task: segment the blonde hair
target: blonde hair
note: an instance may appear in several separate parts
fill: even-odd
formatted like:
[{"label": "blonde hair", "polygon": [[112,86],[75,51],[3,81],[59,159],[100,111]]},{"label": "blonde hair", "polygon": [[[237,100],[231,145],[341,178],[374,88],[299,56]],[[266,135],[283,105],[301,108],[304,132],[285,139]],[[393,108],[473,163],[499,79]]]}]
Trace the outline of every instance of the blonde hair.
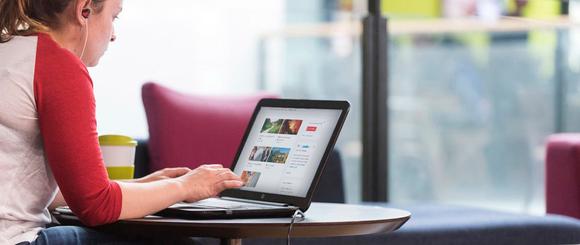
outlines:
[{"label": "blonde hair", "polygon": [[[59,22],[58,15],[62,13],[71,3],[79,0],[0,0],[0,43],[7,42],[14,36],[25,36],[34,34],[40,32],[45,32],[52,28],[53,29],[58,28]],[[104,0],[92,0],[91,3],[94,11],[99,12],[102,8]]]}]

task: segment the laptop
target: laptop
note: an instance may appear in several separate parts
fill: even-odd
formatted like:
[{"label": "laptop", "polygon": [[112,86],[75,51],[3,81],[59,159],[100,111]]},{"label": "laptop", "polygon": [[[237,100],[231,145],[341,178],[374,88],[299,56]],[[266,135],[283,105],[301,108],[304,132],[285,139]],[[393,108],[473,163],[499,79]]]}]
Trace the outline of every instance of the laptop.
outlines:
[{"label": "laptop", "polygon": [[190,219],[218,219],[272,217],[290,217],[298,210],[304,212],[309,208],[312,197],[331,151],[332,151],[350,108],[350,104],[346,101],[299,100],[280,99],[263,99],[257,104],[230,169],[242,178],[244,186],[238,189],[229,189],[222,192],[219,197],[207,199],[192,203],[178,203],[157,213],[160,216]]}]

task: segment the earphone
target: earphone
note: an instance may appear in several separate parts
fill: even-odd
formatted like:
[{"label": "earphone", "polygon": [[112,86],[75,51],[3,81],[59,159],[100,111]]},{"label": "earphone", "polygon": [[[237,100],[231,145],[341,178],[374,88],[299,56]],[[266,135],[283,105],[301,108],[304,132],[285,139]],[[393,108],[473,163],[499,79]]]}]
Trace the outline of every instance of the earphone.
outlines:
[{"label": "earphone", "polygon": [[88,39],[88,34],[89,30],[88,19],[91,13],[91,9],[89,8],[83,8],[81,12],[82,17],[85,19],[85,23],[86,29],[84,42],[80,57],[81,61],[83,58],[87,43]]},{"label": "earphone", "polygon": [[85,8],[81,11],[81,16],[82,14],[83,18],[88,19],[89,16],[91,12],[91,9],[89,8]]}]

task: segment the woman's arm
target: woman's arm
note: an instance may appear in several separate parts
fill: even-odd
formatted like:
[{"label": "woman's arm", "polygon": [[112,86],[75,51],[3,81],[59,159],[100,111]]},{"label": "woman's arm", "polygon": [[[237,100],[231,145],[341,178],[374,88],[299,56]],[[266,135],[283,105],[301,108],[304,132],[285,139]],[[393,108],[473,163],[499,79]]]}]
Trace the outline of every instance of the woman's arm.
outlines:
[{"label": "woman's arm", "polygon": [[[182,176],[189,172],[191,170],[185,166],[180,168],[166,168],[155,172],[143,177],[135,179],[122,180],[123,182],[134,183],[147,183],[155,181],[162,180],[170,179]],[[67,205],[65,200],[59,188],[53,202],[49,206],[49,210],[53,210],[58,207]]]},{"label": "woman's arm", "polygon": [[187,173],[192,169],[190,169],[186,167],[180,167],[178,168],[166,168],[155,172],[140,178],[134,179],[122,180],[123,182],[136,183],[146,183],[155,181],[159,180],[168,179],[179,177]]},{"label": "woman's arm", "polygon": [[[188,168],[167,168],[135,180],[118,181],[121,188],[123,199],[121,213],[119,219],[136,218],[142,217],[159,211],[175,203],[186,200],[191,201],[195,201],[217,195],[226,188],[236,188],[241,187],[242,183],[238,177],[220,165],[204,165],[199,168],[192,171]],[[66,206],[66,202],[63,197],[59,189],[57,195],[49,207],[49,211],[61,206]],[[156,198],[149,198],[152,196]]]},{"label": "woman's arm", "polygon": [[138,218],[157,212],[175,203],[182,201],[196,201],[218,195],[222,191],[228,188],[239,188],[243,184],[238,176],[233,173],[230,169],[225,168],[221,165],[216,164],[214,165],[203,165],[179,177],[144,183],[119,182],[122,192],[123,199],[121,213],[119,219]]}]

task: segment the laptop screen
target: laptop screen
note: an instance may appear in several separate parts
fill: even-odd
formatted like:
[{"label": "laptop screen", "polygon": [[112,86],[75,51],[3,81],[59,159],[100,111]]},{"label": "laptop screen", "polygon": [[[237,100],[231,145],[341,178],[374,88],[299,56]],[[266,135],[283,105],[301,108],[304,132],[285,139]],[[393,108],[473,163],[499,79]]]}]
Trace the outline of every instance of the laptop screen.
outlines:
[{"label": "laptop screen", "polygon": [[300,197],[306,196],[330,140],[341,115],[341,110],[329,109],[284,108],[276,107],[261,107],[251,128],[248,137],[235,166],[234,172],[240,175],[245,184],[242,190]]}]

